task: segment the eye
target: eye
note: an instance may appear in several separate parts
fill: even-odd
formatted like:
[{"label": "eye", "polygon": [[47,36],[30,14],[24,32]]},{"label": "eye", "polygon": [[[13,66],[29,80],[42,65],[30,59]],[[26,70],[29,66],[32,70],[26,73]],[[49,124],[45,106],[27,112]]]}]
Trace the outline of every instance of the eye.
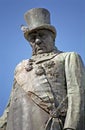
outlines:
[{"label": "eye", "polygon": [[39,33],[39,36],[42,38],[46,38],[46,35],[42,33]]},{"label": "eye", "polygon": [[36,36],[29,36],[29,42],[33,42],[31,43],[35,42]]}]

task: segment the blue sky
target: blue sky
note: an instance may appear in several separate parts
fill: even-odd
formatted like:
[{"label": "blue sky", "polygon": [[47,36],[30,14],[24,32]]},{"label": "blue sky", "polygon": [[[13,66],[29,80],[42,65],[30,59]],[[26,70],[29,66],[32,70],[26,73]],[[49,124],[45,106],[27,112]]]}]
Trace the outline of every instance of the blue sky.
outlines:
[{"label": "blue sky", "polygon": [[11,89],[12,89],[13,80],[14,76],[14,70],[17,64],[23,60],[23,59],[27,59],[31,57],[31,48],[29,44],[24,38],[23,34],[20,29],[20,25],[22,24],[26,25],[26,23],[24,19],[24,14],[28,9],[39,7],[46,8],[50,11],[51,15],[51,24],[55,26],[57,30],[57,36],[56,41],[55,43],[58,48],[59,49],[67,52],[68,51],[74,51],[80,54],[85,65],[85,62],[85,14],[85,1],[83,0],[21,0],[0,0],[0,115],[2,114],[6,105],[7,104]]}]

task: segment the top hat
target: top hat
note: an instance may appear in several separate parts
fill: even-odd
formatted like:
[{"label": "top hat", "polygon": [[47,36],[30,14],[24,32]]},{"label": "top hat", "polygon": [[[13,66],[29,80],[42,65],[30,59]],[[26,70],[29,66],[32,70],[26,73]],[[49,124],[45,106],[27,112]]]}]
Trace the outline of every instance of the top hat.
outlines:
[{"label": "top hat", "polygon": [[56,31],[55,27],[50,24],[50,14],[48,10],[43,8],[34,8],[28,11],[24,14],[24,17],[27,23],[28,27],[28,28],[24,35],[25,35],[25,39],[27,37],[29,33],[31,33],[36,30],[42,29],[46,29],[52,31],[54,33],[54,37],[56,37]]}]

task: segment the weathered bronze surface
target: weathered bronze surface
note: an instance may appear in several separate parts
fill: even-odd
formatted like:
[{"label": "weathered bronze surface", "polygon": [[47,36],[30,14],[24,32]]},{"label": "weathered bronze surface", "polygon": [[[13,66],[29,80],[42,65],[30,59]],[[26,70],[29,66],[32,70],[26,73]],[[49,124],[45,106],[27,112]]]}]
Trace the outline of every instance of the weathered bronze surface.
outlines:
[{"label": "weathered bronze surface", "polygon": [[51,25],[50,24],[50,16],[49,12],[45,9],[37,8],[39,9],[33,9],[27,12],[25,15],[28,25],[27,30],[25,30],[24,35],[30,44],[32,48],[32,56],[30,59],[24,60],[20,63],[17,66],[15,70],[13,89],[9,103],[3,115],[0,119],[0,130],[85,130],[85,124],[84,107],[85,109],[84,103],[84,99],[85,77],[85,70],[84,65],[81,58],[77,53],[73,52],[63,52],[58,50],[55,46],[54,40],[55,40],[56,33],[55,28]]}]

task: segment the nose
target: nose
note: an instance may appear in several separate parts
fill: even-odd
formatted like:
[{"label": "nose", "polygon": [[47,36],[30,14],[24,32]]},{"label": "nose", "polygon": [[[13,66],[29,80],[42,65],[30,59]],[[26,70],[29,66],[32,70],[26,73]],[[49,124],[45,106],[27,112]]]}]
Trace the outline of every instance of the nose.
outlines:
[{"label": "nose", "polygon": [[37,44],[41,44],[41,39],[37,38],[36,37],[35,43]]}]

